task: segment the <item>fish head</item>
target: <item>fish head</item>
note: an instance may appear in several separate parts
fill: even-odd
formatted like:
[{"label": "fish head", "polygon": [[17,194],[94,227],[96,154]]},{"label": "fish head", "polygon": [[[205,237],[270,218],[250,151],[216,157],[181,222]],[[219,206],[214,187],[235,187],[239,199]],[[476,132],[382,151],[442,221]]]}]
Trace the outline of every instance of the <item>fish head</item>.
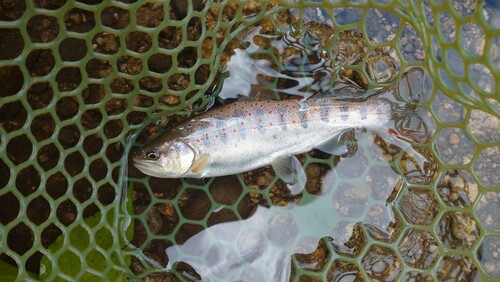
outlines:
[{"label": "fish head", "polygon": [[188,172],[194,161],[195,153],[191,147],[181,140],[164,143],[160,143],[146,144],[143,146],[134,150],[132,156],[133,165],[142,172],[151,176],[163,178],[179,178]]}]

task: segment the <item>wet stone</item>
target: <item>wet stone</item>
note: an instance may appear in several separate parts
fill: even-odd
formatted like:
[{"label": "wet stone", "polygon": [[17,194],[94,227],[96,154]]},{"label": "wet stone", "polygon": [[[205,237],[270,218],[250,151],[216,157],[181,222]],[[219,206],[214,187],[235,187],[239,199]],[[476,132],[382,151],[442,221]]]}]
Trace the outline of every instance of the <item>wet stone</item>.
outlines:
[{"label": "wet stone", "polygon": [[500,255],[500,237],[496,236],[486,236],[483,241],[482,244],[478,250],[477,255],[483,268],[487,274],[496,279],[500,278],[500,266],[498,262]]},{"label": "wet stone", "polygon": [[365,180],[367,188],[370,189],[370,196],[375,199],[383,201],[391,201],[393,194],[397,194],[398,191],[400,191],[402,184],[402,177],[395,172],[389,165],[385,166],[378,165],[371,168]]},{"label": "wet stone", "polygon": [[170,55],[163,54],[159,53],[151,55],[147,61],[148,67],[148,69],[153,72],[160,73],[166,73],[171,68],[172,64],[172,59]]},{"label": "wet stone", "polygon": [[151,48],[152,44],[152,39],[151,35],[148,34],[140,31],[134,31],[127,34],[127,35],[125,40],[127,49],[138,53],[143,53],[147,51]]},{"label": "wet stone", "polygon": [[348,183],[344,183],[338,186],[336,191],[334,193],[333,200],[333,204],[338,212],[343,216],[351,218],[357,218],[362,215],[367,207],[367,196],[363,189]]},{"label": "wet stone", "polygon": [[360,271],[358,267],[354,264],[346,262],[339,260],[335,260],[331,265],[327,275],[327,281],[363,281],[363,276]]},{"label": "wet stone", "polygon": [[111,7],[104,8],[101,13],[101,20],[104,26],[107,26],[116,29],[122,29],[126,28],[129,24],[130,20],[130,17],[129,10],[124,9],[114,6],[109,6]]},{"label": "wet stone", "polygon": [[398,259],[393,250],[384,247],[373,245],[363,259],[362,262],[362,266],[372,281],[397,281],[400,274],[402,270],[402,263]]},{"label": "wet stone", "polygon": [[473,136],[479,140],[479,142],[484,143],[497,142],[500,138],[500,119],[494,116],[483,111],[477,110],[472,110],[470,118],[468,124],[468,126]]},{"label": "wet stone", "polygon": [[479,278],[478,269],[474,263],[472,258],[455,254],[450,254],[443,258],[439,264],[437,268],[437,279],[440,281],[474,281]]},{"label": "wet stone", "polygon": [[199,220],[203,219],[208,214],[211,207],[211,203],[208,197],[205,192],[200,190],[194,189],[187,189],[184,193],[180,198],[178,204],[179,204],[179,208],[183,216],[188,219]]},{"label": "wet stone", "polygon": [[95,25],[95,21],[93,12],[86,10],[77,8],[73,8],[66,12],[64,16],[64,20],[67,30],[80,33],[84,33],[89,31],[93,29]]},{"label": "wet stone", "polygon": [[465,165],[469,163],[472,159],[474,155],[476,147],[474,142],[466,135],[462,129],[458,128],[451,128],[447,127],[442,129],[438,134],[437,140],[435,142],[438,152],[439,157],[444,163],[454,165]]},{"label": "wet stone", "polygon": [[117,66],[119,71],[123,73],[131,74],[132,75],[139,74],[142,70],[143,69],[141,60],[138,58],[132,56],[126,55],[121,57],[117,60]]},{"label": "wet stone", "polygon": [[499,211],[500,192],[486,192],[481,196],[477,205],[475,208],[475,214],[487,230],[496,232],[500,232],[500,221],[497,219]]},{"label": "wet stone", "polygon": [[88,61],[86,67],[86,71],[89,77],[92,78],[104,78],[110,75],[112,71],[112,67],[109,61],[104,59],[96,58]]},{"label": "wet stone", "polygon": [[437,242],[430,232],[415,229],[411,229],[404,234],[403,238],[400,242],[398,249],[399,253],[402,257],[405,263],[413,267],[420,269],[426,269],[432,267],[439,255],[439,250]]},{"label": "wet stone", "polygon": [[466,111],[464,106],[454,101],[445,95],[440,91],[438,91],[436,96],[434,99],[432,106],[434,112],[437,116],[440,121],[444,123],[459,123],[464,121]]},{"label": "wet stone", "polygon": [[120,48],[120,43],[119,38],[118,36],[111,33],[103,32],[102,32],[95,35],[92,41],[92,47],[94,51],[98,53],[109,54],[115,54]]},{"label": "wet stone", "polygon": [[500,155],[498,152],[500,147],[496,146],[497,147],[489,147],[484,149],[480,152],[478,157],[475,162],[472,166],[473,172],[481,183],[486,186],[491,187],[500,187],[500,164]]},{"label": "wet stone", "polygon": [[449,206],[456,207],[468,207],[472,205],[476,199],[478,194],[478,186],[474,179],[470,175],[467,171],[461,170],[449,170],[442,176],[438,186],[438,191],[439,195],[445,204]]},{"label": "wet stone", "polygon": [[155,235],[159,234],[163,226],[163,224],[158,207],[153,207],[149,209],[147,214],[146,219],[147,226],[151,233]]},{"label": "wet stone", "polygon": [[480,231],[474,218],[469,215],[469,214],[461,212],[446,212],[442,217],[436,227],[437,234],[443,243],[448,247],[454,249],[461,249],[466,250],[472,247],[480,237]]},{"label": "wet stone", "polygon": [[409,272],[403,276],[401,281],[408,282],[414,282],[418,281],[425,282],[430,282],[434,281],[430,275],[424,273],[418,272],[413,272],[411,271]]},{"label": "wet stone", "polygon": [[147,3],[138,8],[136,15],[136,20],[138,25],[146,27],[155,27],[159,25],[163,22],[164,15],[164,11],[163,4],[155,3]]},{"label": "wet stone", "polygon": [[225,205],[230,205],[235,204],[237,200],[240,196],[242,192],[242,188],[241,184],[236,176],[229,176],[227,177],[220,177],[215,179],[209,189],[210,195],[217,203]]},{"label": "wet stone", "polygon": [[60,30],[56,17],[40,15],[36,15],[31,18],[30,19],[27,24],[27,31],[30,38],[33,43],[44,43],[53,41],[58,35]]},{"label": "wet stone", "polygon": [[427,225],[431,224],[439,212],[440,208],[436,199],[435,198],[434,193],[428,190],[414,189],[413,188],[407,190],[401,199],[399,205],[400,210],[405,216],[408,221],[413,224],[423,225]]}]

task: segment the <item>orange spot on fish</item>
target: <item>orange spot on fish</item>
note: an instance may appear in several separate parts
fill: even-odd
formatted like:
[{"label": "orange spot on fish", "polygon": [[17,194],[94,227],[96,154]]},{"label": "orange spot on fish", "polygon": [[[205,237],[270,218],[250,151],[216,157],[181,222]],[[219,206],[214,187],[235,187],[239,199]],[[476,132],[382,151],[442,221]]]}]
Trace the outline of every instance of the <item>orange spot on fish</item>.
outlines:
[{"label": "orange spot on fish", "polygon": [[291,122],[294,124],[298,123],[297,122],[297,120],[292,120]]},{"label": "orange spot on fish", "polygon": [[200,139],[196,139],[196,142],[200,143],[201,142]]},{"label": "orange spot on fish", "polygon": [[244,125],[244,122],[241,122],[241,125]]},{"label": "orange spot on fish", "polygon": [[217,135],[215,135],[215,138],[218,139],[220,137]]},{"label": "orange spot on fish", "polygon": [[237,130],[235,129],[233,129],[233,133],[236,133]]},{"label": "orange spot on fish", "polygon": [[272,114],[272,111],[269,111],[268,114]]},{"label": "orange spot on fish", "polygon": [[225,132],[225,128],[222,128],[222,131]]},{"label": "orange spot on fish", "polygon": [[248,116],[251,116],[253,114],[250,112],[248,112]]},{"label": "orange spot on fish", "polygon": [[296,107],[296,105],[292,105],[292,109],[295,109]]},{"label": "orange spot on fish", "polygon": [[205,134],[205,138],[208,140],[209,139],[209,135],[207,134]]},{"label": "orange spot on fish", "polygon": [[273,126],[273,123],[271,122],[268,124],[271,126]]}]

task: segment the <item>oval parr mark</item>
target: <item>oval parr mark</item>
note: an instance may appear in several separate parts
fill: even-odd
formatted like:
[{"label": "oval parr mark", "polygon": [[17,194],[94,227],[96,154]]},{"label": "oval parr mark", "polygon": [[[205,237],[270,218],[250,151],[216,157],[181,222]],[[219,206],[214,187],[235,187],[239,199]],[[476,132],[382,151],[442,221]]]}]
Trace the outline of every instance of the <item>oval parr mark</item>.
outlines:
[{"label": "oval parr mark", "polygon": [[347,104],[343,103],[342,104],[340,107],[340,119],[343,121],[347,121],[349,118],[349,108]]}]

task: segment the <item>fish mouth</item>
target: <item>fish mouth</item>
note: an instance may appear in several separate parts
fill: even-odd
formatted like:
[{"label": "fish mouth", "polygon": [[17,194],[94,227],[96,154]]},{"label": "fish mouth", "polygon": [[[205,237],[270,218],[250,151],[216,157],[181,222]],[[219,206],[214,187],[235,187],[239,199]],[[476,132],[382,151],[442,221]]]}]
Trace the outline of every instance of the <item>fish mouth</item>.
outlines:
[{"label": "fish mouth", "polygon": [[147,174],[146,172],[148,171],[149,165],[144,163],[143,161],[132,158],[132,164],[138,169],[142,172],[146,174]]}]

